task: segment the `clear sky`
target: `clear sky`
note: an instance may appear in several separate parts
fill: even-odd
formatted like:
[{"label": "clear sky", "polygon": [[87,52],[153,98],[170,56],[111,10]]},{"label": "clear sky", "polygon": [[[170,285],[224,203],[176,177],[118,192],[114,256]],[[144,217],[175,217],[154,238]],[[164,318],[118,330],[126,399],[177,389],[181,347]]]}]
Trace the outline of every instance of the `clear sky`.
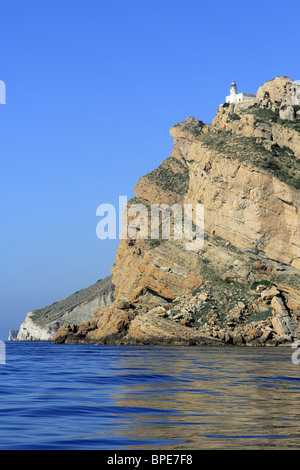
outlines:
[{"label": "clear sky", "polygon": [[209,123],[228,93],[231,81],[235,79],[239,91],[254,93],[266,81],[280,74],[300,80],[299,59],[299,1],[292,0],[287,4],[274,0],[235,1],[167,0],[138,1],[66,0],[11,0],[1,3],[0,54],[0,79],[6,83],[6,105],[0,105],[1,206],[0,339],[7,339],[9,329],[18,329],[28,311],[46,306],[110,274],[119,240],[99,240],[96,236],[96,207],[103,203],[117,204],[119,195],[134,196],[134,186],[140,177],[157,167],[172,151],[172,140],[168,132],[171,126],[191,115]]}]

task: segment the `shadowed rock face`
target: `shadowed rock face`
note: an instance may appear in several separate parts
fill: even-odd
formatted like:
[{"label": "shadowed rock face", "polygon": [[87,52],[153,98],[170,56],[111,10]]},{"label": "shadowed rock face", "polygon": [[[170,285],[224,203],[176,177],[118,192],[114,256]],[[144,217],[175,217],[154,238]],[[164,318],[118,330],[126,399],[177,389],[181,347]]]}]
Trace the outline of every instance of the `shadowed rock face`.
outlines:
[{"label": "shadowed rock face", "polygon": [[277,77],[261,87],[258,91],[256,100],[228,105],[221,105],[211,126],[189,117],[185,122],[176,124],[171,130],[174,143],[172,154],[158,168],[139,180],[135,188],[136,197],[128,204],[143,203],[148,207],[152,204],[203,204],[205,211],[205,240],[203,250],[187,251],[185,240],[126,239],[121,241],[112,270],[112,281],[115,287],[115,301],[108,307],[98,309],[92,318],[78,326],[70,325],[60,328],[53,342],[113,342],[125,344],[205,344],[287,344],[299,336],[300,250],[299,210],[300,204],[300,119],[297,106],[293,106],[290,97],[292,80],[285,77]]}]

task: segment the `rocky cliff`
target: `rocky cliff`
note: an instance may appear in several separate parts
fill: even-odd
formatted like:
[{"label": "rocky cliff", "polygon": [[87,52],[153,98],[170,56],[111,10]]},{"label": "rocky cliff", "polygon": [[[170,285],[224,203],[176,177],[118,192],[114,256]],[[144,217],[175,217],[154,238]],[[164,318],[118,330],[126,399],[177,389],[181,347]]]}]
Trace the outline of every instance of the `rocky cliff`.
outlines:
[{"label": "rocky cliff", "polygon": [[45,308],[34,310],[28,313],[17,334],[16,340],[21,341],[50,341],[61,326],[71,323],[79,325],[82,321],[90,319],[96,309],[109,305],[114,301],[114,288],[111,277],[111,275],[89,287],[81,290],[70,296]]},{"label": "rocky cliff", "polygon": [[291,92],[292,80],[286,77],[276,77],[259,88],[255,101],[221,105],[211,125],[191,117],[171,128],[174,143],[172,154],[156,169],[139,180],[135,188],[136,197],[127,204],[141,203],[149,209],[153,204],[204,205],[205,221],[204,247],[196,251],[187,249],[186,240],[173,238],[129,238],[121,240],[112,272],[112,281],[115,287],[115,300],[110,306],[97,309],[93,317],[77,325],[71,322],[61,327],[53,339],[54,343],[81,342],[130,344],[201,344],[276,345],[289,344],[300,336],[300,235],[299,231],[300,183],[300,119],[299,106],[292,105]]},{"label": "rocky cliff", "polygon": [[9,330],[8,341],[17,341],[17,336],[19,332],[19,330]]}]

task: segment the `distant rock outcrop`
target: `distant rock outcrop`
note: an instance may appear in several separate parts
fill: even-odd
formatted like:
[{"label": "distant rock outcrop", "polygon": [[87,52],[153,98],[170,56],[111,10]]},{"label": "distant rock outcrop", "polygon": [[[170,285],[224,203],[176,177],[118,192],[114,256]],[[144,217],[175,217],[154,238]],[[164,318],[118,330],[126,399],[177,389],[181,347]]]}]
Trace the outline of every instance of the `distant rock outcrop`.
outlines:
[{"label": "distant rock outcrop", "polygon": [[17,340],[17,336],[19,332],[19,330],[9,330],[8,341],[15,341]]},{"label": "distant rock outcrop", "polygon": [[56,302],[50,306],[37,310],[32,311],[28,313],[25,320],[21,325],[17,337],[17,341],[50,341],[61,326],[69,323],[78,324],[91,318],[95,310],[102,307],[110,305],[114,299],[114,287],[111,280],[111,275],[89,287],[81,290],[63,300]]},{"label": "distant rock outcrop", "polygon": [[278,77],[266,83],[259,89],[255,100],[221,105],[211,126],[192,117],[172,127],[171,132],[174,142],[172,154],[156,169],[139,180],[135,188],[136,197],[128,203],[180,205],[189,204],[203,204],[205,211],[205,240],[203,250],[193,251],[186,250],[186,240],[173,238],[145,239],[121,239],[112,271],[112,281],[115,287],[115,300],[110,306],[98,309],[92,317],[78,325],[71,321],[57,332],[52,342],[82,342],[132,344],[193,344],[278,345],[289,344],[300,336],[300,125],[299,106],[294,104],[291,97],[293,81],[286,77]]}]

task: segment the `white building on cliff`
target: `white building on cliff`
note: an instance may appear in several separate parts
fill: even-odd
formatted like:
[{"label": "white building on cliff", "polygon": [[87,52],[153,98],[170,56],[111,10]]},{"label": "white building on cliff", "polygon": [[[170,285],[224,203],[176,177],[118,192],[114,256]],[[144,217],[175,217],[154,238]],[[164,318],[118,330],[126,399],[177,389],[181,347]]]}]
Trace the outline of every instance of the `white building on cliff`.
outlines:
[{"label": "white building on cliff", "polygon": [[251,100],[253,100],[257,97],[256,96],[255,94],[241,93],[237,93],[237,86],[235,82],[234,81],[231,83],[230,94],[229,96],[226,96],[226,103],[233,103]]},{"label": "white building on cliff", "polygon": [[293,105],[300,105],[300,80],[297,80],[293,82],[292,87],[292,100],[291,100]]}]

